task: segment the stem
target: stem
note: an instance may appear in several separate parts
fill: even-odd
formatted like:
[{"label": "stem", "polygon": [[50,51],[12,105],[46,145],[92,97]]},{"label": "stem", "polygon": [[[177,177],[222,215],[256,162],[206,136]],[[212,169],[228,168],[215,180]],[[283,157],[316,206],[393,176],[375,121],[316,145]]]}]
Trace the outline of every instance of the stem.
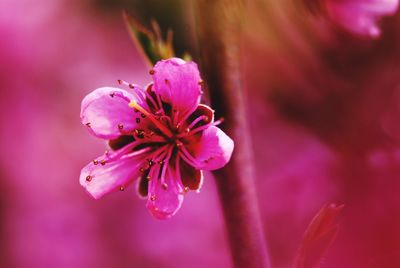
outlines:
[{"label": "stem", "polygon": [[251,144],[251,136],[248,125],[246,113],[243,88],[242,89],[239,65],[239,39],[242,5],[244,1],[236,0],[197,0],[194,7],[196,18],[196,28],[199,41],[200,59],[203,74],[208,87],[211,101],[219,116],[223,115],[225,119],[223,126],[228,135],[235,141],[235,147],[231,161],[222,169],[215,172],[216,182],[220,197],[229,239],[232,256],[235,267],[270,267],[269,258],[259,212],[254,181],[254,173]]}]

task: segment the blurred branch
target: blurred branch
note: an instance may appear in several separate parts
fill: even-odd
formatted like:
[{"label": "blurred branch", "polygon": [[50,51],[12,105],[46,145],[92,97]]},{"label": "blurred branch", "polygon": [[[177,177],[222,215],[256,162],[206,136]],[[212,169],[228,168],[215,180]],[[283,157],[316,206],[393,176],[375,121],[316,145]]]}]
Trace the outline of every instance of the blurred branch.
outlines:
[{"label": "blurred branch", "polygon": [[244,1],[236,0],[195,0],[194,8],[200,56],[199,61],[201,65],[203,76],[209,89],[211,103],[216,110],[217,116],[223,115],[225,119],[223,128],[235,142],[235,149],[231,160],[226,167],[215,172],[216,181],[225,218],[233,260],[236,267],[269,267],[269,259],[266,248],[265,239],[259,213],[254,182],[255,177],[254,172],[251,145],[251,135],[249,131],[248,118],[246,114],[244,90],[241,81],[239,54],[239,38],[244,8]]},{"label": "blurred branch", "polygon": [[153,66],[156,62],[162,59],[166,59],[175,56],[172,42],[173,34],[170,28],[167,32],[166,40],[163,39],[159,25],[156,21],[152,20],[152,29],[147,29],[132,17],[125,12],[123,12],[123,18],[132,40],[137,48],[141,53],[144,59],[149,66]]}]

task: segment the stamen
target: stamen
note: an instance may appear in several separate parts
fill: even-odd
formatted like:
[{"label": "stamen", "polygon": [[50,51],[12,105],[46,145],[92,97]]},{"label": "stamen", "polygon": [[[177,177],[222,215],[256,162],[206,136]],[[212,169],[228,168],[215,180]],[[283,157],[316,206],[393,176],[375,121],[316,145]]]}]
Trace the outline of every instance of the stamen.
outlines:
[{"label": "stamen", "polygon": [[149,94],[150,93],[146,91],[148,90],[144,91],[145,94],[147,99],[149,99],[152,104],[156,110],[157,107],[157,104],[153,97]]},{"label": "stamen", "polygon": [[104,166],[106,163],[107,162],[103,159],[104,160],[101,160],[100,164]]},{"label": "stamen", "polygon": [[[172,145],[167,144],[159,148],[150,154],[147,158],[148,166],[142,167],[140,168],[140,172],[143,173],[149,168],[151,168],[154,164],[156,162],[163,158],[167,154],[168,150],[168,147]],[[150,174],[151,173],[147,174],[150,175]]]},{"label": "stamen", "polygon": [[216,126],[222,123],[224,119],[222,117],[221,119],[214,122],[211,122],[205,125],[199,126],[199,127],[194,129],[187,133],[188,132],[181,133],[176,136],[178,138],[180,138],[190,136],[195,134],[205,129],[206,129],[211,126]]},{"label": "stamen", "polygon": [[96,165],[98,164],[98,160],[93,160],[93,164]]},{"label": "stamen", "polygon": [[189,117],[197,108],[197,106],[193,106],[192,109],[187,111],[186,114],[183,115],[181,119],[177,125],[179,126],[183,124],[183,122],[185,122]]},{"label": "stamen", "polygon": [[162,114],[166,114],[165,113],[162,103],[161,98],[159,94],[155,93],[156,94],[157,102],[159,106],[160,110],[162,113]]},{"label": "stamen", "polygon": [[120,84],[122,84],[129,87],[129,88],[133,89],[136,87],[134,85],[123,80],[119,79],[117,80],[118,84],[122,85]]},{"label": "stamen", "polygon": [[160,181],[163,185],[165,182],[164,183],[165,178],[165,174],[168,167],[169,166],[168,163],[171,157],[173,149],[173,147],[171,146],[167,153],[167,155],[165,159],[164,160],[165,164],[166,163],[168,164],[163,165],[160,179]]},{"label": "stamen", "polygon": [[86,181],[89,182],[91,181],[93,177],[89,175],[86,177]]},{"label": "stamen", "polygon": [[118,129],[122,130],[123,128],[123,124],[119,123],[121,124],[118,124]]},{"label": "stamen", "polygon": [[180,148],[180,152],[182,152],[182,155],[180,156],[183,156],[192,163],[196,165],[193,166],[198,166],[202,164],[197,160],[189,153],[185,147],[186,146],[180,146],[182,147],[178,147]]},{"label": "stamen", "polygon": [[148,117],[160,130],[160,131],[168,137],[172,137],[172,135],[171,131],[167,128],[160,122],[151,114],[146,110],[135,102],[136,101],[132,101],[128,104],[131,108],[135,108]]},{"label": "stamen", "polygon": [[181,141],[177,140],[176,140],[175,144],[178,148],[184,145],[183,144]]},{"label": "stamen", "polygon": [[[145,102],[145,95],[143,91],[144,90],[140,90],[140,87],[134,84],[132,84],[120,79],[117,80],[118,84],[127,86],[131,89],[135,89],[131,91],[130,92],[135,94],[137,98],[144,102]],[[112,93],[113,95],[110,94],[111,97],[114,97],[115,93]]]},{"label": "stamen", "polygon": [[165,115],[164,115],[160,117],[160,120],[166,120],[170,125],[171,126],[172,125],[172,121],[170,117]]},{"label": "stamen", "polygon": [[146,136],[144,136],[144,131],[143,130],[135,129],[134,132],[138,138],[142,139]]},{"label": "stamen", "polygon": [[196,163],[192,161],[188,158],[185,156],[183,152],[179,151],[178,154],[182,159],[190,165],[193,166],[197,166],[197,163]]},{"label": "stamen", "polygon": [[170,174],[172,175],[170,176],[176,177],[176,182],[177,180],[176,186],[179,187],[179,191],[181,195],[182,193],[182,183],[180,169],[180,157],[176,157],[175,168],[175,175]]},{"label": "stamen", "polygon": [[203,118],[205,122],[206,121],[208,120],[208,116],[202,115],[198,117],[194,120],[192,122],[187,128],[190,129],[194,126],[199,122],[203,120]]},{"label": "stamen", "polygon": [[125,188],[122,186],[120,186],[119,190],[122,191],[124,191]]}]

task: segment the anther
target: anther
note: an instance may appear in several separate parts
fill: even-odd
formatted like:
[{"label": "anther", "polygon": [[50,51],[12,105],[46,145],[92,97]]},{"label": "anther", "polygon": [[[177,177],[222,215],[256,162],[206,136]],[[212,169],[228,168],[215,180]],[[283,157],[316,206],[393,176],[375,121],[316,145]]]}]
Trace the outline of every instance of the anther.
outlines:
[{"label": "anther", "polygon": [[134,89],[134,85],[129,83],[128,87],[129,85],[129,88]]},{"label": "anther", "polygon": [[183,191],[184,189],[184,193],[187,193],[189,191],[189,187],[184,187]]},{"label": "anther", "polygon": [[149,72],[150,75],[153,75],[155,72],[152,68]]},{"label": "anther", "polygon": [[121,129],[119,130],[123,129],[123,124],[118,124],[118,129]]},{"label": "anther", "polygon": [[109,96],[113,98],[115,95],[114,91],[113,93],[108,94],[111,95]]},{"label": "anther", "polygon": [[124,191],[125,188],[122,186],[120,186],[119,190],[122,191]]},{"label": "anther", "polygon": [[98,160],[93,160],[93,164],[96,165],[98,164]]},{"label": "anther", "polygon": [[204,83],[204,81],[203,80],[199,80],[198,83],[198,85],[203,85]]},{"label": "anther", "polygon": [[156,200],[156,196],[154,194],[150,196],[150,199],[151,201],[155,201]]},{"label": "anther", "polygon": [[178,147],[180,147],[184,144],[182,142],[178,141],[176,141],[176,146]]},{"label": "anther", "polygon": [[163,189],[166,190],[168,189],[168,185],[165,183],[163,183],[162,186]]},{"label": "anther", "polygon": [[143,130],[139,130],[135,129],[135,131],[134,131],[138,138],[142,138],[140,139],[144,138],[144,131]]},{"label": "anther", "polygon": [[89,175],[86,177],[86,181],[89,182],[92,180],[92,176]]},{"label": "anther", "polygon": [[118,84],[122,85],[120,84],[122,84],[122,80],[120,79],[117,80]]},{"label": "anther", "polygon": [[151,177],[150,176],[146,176],[146,179],[150,181],[151,179]]},{"label": "anther", "polygon": [[144,168],[140,168],[139,171],[142,173],[144,173],[145,169]]},{"label": "anther", "polygon": [[106,157],[107,156],[109,155],[109,151],[107,149],[105,152]]},{"label": "anther", "polygon": [[86,124],[87,127],[91,127],[91,123],[89,122],[87,123]]},{"label": "anther", "polygon": [[104,166],[106,163],[107,162],[103,159],[104,160],[101,160],[100,164]]},{"label": "anther", "polygon": [[160,165],[163,165],[165,163],[163,162],[165,161],[162,160],[158,161],[159,166]]},{"label": "anther", "polygon": [[141,112],[141,117],[144,118],[146,117],[146,115],[142,113]]},{"label": "anther", "polygon": [[148,160],[148,164],[150,167],[154,164],[152,160]]},{"label": "anther", "polygon": [[136,118],[136,123],[139,124],[140,122],[140,118]]}]

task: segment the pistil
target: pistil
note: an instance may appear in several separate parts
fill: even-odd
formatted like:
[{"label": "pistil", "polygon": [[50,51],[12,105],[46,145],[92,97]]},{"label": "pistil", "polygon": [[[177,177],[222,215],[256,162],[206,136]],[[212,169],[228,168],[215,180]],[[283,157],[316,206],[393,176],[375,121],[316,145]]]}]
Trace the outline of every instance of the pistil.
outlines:
[{"label": "pistil", "polygon": [[168,137],[171,138],[173,135],[170,130],[157,119],[154,115],[150,113],[145,109],[139,105],[134,101],[132,101],[129,103],[129,107],[136,109],[149,118],[157,128],[159,128],[162,133]]}]

